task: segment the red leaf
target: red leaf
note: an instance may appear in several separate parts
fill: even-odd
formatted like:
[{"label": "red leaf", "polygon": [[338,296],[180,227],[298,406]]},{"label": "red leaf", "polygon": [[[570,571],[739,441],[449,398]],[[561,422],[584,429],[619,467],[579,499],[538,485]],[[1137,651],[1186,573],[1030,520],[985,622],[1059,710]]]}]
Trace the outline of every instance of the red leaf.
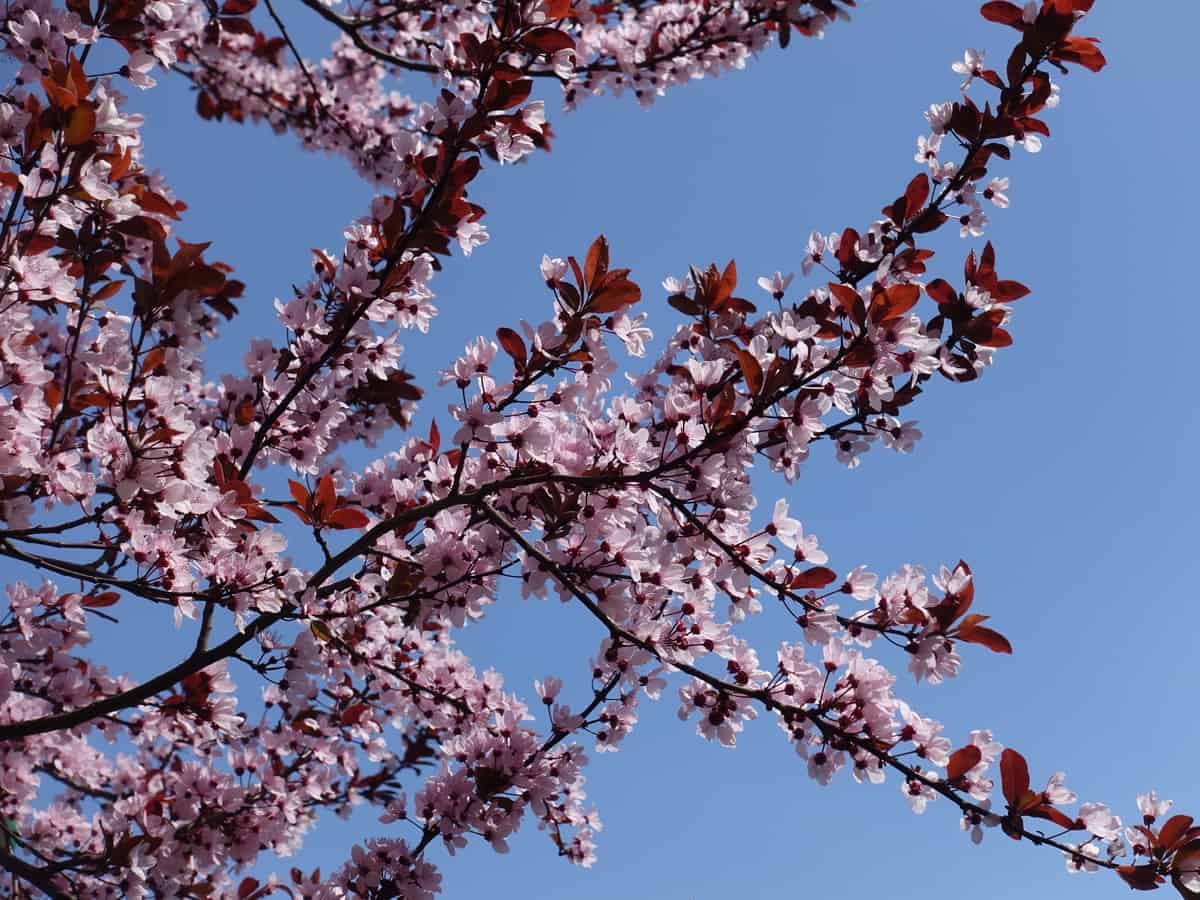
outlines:
[{"label": "red leaf", "polygon": [[723,272],[717,286],[717,290],[711,305],[715,309],[719,310],[724,308],[731,299],[737,283],[737,270],[735,260],[730,260]]},{"label": "red leaf", "polygon": [[485,98],[484,105],[492,109],[505,109],[515,107],[527,99],[532,91],[533,85],[532,79],[528,78],[510,82],[493,80],[489,86]]},{"label": "red leaf", "polygon": [[1193,821],[1192,817],[1184,815],[1175,815],[1164,824],[1158,835],[1157,845],[1163,848],[1170,849],[1185,836]]},{"label": "red leaf", "polygon": [[637,303],[641,298],[641,291],[637,284],[627,279],[619,279],[615,281],[610,280],[604,287],[593,296],[588,306],[588,311],[596,313],[607,313],[617,311],[627,306]]},{"label": "red leaf", "polygon": [[84,596],[81,601],[82,606],[90,608],[96,608],[112,606],[119,601],[120,597],[119,593],[110,591],[94,595]]},{"label": "red leaf", "polygon": [[1173,883],[1182,895],[1190,900],[1194,900],[1200,893],[1186,890],[1182,884],[1178,873],[1193,874],[1200,871],[1200,840],[1193,840],[1176,852],[1172,861]]},{"label": "red leaf", "polygon": [[257,33],[253,26],[247,19],[235,17],[220,17],[221,27],[226,30],[235,34],[249,36],[253,36]]},{"label": "red leaf", "polygon": [[1104,68],[1107,62],[1106,58],[1097,46],[1098,39],[1087,37],[1070,37],[1063,41],[1057,54],[1059,58],[1065,61],[1074,62],[1094,72],[1099,72]]},{"label": "red leaf", "polygon": [[535,52],[550,55],[562,50],[575,48],[574,40],[564,31],[550,27],[539,27],[532,30],[521,39],[522,43],[529,49]]},{"label": "red leaf", "polygon": [[926,287],[926,293],[940,305],[948,305],[954,303],[958,298],[958,293],[948,282],[943,279],[938,278],[931,282]]},{"label": "red leaf", "polygon": [[527,348],[521,336],[511,328],[501,327],[496,332],[497,338],[501,346],[512,358],[518,369],[523,368],[527,357]]},{"label": "red leaf", "polygon": [[1008,25],[1015,25],[1022,22],[1022,9],[1013,3],[1002,0],[984,3],[981,9],[981,15],[990,21]]},{"label": "red leaf", "polygon": [[44,77],[41,81],[42,86],[46,93],[52,105],[64,110],[72,109],[78,104],[78,99],[74,91],[58,84],[49,77]]},{"label": "red leaf", "polygon": [[290,492],[292,496],[300,507],[307,508],[311,497],[310,493],[304,485],[296,481],[289,479],[288,483]]},{"label": "red leaf", "polygon": [[342,507],[325,516],[325,520],[328,524],[337,529],[353,529],[366,527],[369,522],[368,516],[359,509],[348,507]]},{"label": "red leaf", "polygon": [[587,253],[583,272],[588,288],[594,287],[599,280],[607,273],[609,261],[609,249],[605,235],[599,235],[593,242]]},{"label": "red leaf", "polygon": [[247,518],[256,521],[261,521],[271,523],[278,523],[279,521],[276,517],[264,509],[257,503],[248,503],[243,506]]},{"label": "red leaf", "polygon": [[949,758],[946,769],[946,778],[947,782],[953,782],[960,778],[981,761],[982,753],[978,746],[971,744],[954,751]]},{"label": "red leaf", "polygon": [[1150,864],[1136,866],[1126,865],[1117,868],[1118,875],[1134,890],[1155,890],[1162,881],[1161,877],[1157,874],[1155,865]]},{"label": "red leaf", "polygon": [[913,284],[899,284],[889,287],[885,292],[881,292],[872,299],[870,314],[872,321],[879,322],[893,318],[906,312],[916,304],[920,295],[920,288]]},{"label": "red leaf", "polygon": [[258,889],[260,883],[257,879],[248,876],[241,881],[237,890],[237,896],[238,900],[245,900]]},{"label": "red leaf", "polygon": [[313,506],[318,517],[323,519],[327,514],[335,509],[337,505],[337,501],[332,475],[327,474],[320,478],[314,497]]},{"label": "red leaf", "polygon": [[925,234],[936,230],[949,220],[949,216],[944,212],[934,209],[927,209],[922,215],[909,225],[909,229],[915,234]]},{"label": "red leaf", "polygon": [[1011,749],[1006,749],[1002,752],[1000,767],[1002,782],[1003,794],[1010,806],[1016,807],[1023,796],[1029,789],[1030,780],[1027,762],[1021,754]]},{"label": "red leaf", "polygon": [[989,292],[994,300],[998,302],[1011,302],[1030,294],[1030,289],[1020,282],[1009,280],[999,280]]},{"label": "red leaf", "polygon": [[165,359],[165,348],[161,346],[156,346],[147,353],[143,359],[140,371],[143,375],[151,372],[163,363]]},{"label": "red leaf", "polygon": [[855,251],[860,235],[854,228],[847,228],[842,233],[841,239],[835,254],[838,261],[844,266],[848,266],[855,257]]},{"label": "red leaf", "polygon": [[999,653],[1012,654],[1013,650],[1011,643],[1002,635],[992,629],[981,626],[971,626],[959,629],[956,636],[958,640],[982,645],[995,652]]},{"label": "red leaf", "polygon": [[88,101],[84,101],[71,110],[64,135],[67,144],[72,146],[82,144],[90,140],[95,129],[97,120],[95,107]]},{"label": "red leaf", "polygon": [[342,712],[340,719],[341,723],[346,725],[355,724],[362,718],[363,714],[369,710],[369,705],[365,703],[358,703],[352,705]]},{"label": "red leaf", "polygon": [[[1066,830],[1075,830],[1083,826],[1070,817],[1050,804],[1046,803],[1039,803],[1031,808],[1024,811],[1026,815],[1044,819],[1051,821]],[[1031,794],[1032,798],[1040,795]]]},{"label": "red leaf", "polygon": [[861,302],[861,298],[856,290],[849,285],[830,283],[828,286],[831,293],[848,315],[853,316],[856,305]]},{"label": "red leaf", "polygon": [[745,350],[738,350],[736,355],[744,378],[751,395],[756,396],[760,393],[763,383],[763,372],[760,364],[754,356]]},{"label": "red leaf", "polygon": [[1011,346],[1013,342],[1011,334],[1004,329],[989,325],[981,320],[976,319],[966,330],[966,336],[973,340],[978,345],[988,347],[999,348]]},{"label": "red leaf", "polygon": [[960,625],[960,629],[965,629],[977,625],[990,618],[989,616],[980,614],[972,614],[964,617]]},{"label": "red leaf", "polygon": [[929,180],[927,174],[921,173],[912,180],[907,187],[904,196],[908,218],[914,217],[924,206],[930,192]]},{"label": "red leaf", "polygon": [[93,294],[93,299],[97,301],[107,300],[116,294],[125,284],[124,280],[116,280],[106,284]]},{"label": "red leaf", "polygon": [[814,567],[793,575],[790,580],[791,587],[801,588],[823,588],[837,580],[837,574],[832,570],[826,567]]}]

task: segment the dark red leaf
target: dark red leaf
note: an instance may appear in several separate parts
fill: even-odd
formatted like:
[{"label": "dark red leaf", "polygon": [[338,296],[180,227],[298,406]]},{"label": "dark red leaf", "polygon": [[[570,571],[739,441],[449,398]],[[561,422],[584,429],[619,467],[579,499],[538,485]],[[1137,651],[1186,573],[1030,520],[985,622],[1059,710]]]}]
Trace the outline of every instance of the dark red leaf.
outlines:
[{"label": "dark red leaf", "polygon": [[523,368],[527,357],[527,349],[524,341],[518,333],[508,327],[501,327],[496,332],[497,338],[501,346],[512,358],[518,369]]},{"label": "dark red leaf", "polygon": [[860,235],[854,228],[847,228],[842,233],[841,239],[835,253],[837,260],[844,266],[848,266],[855,257],[855,251]]},{"label": "dark red leaf", "polygon": [[906,312],[916,304],[920,295],[920,288],[914,284],[899,284],[889,287],[886,292],[880,291],[872,301],[870,312],[872,321],[878,322],[893,318]]},{"label": "dark red leaf", "polygon": [[1194,839],[1176,852],[1171,864],[1172,876],[1172,882],[1180,894],[1189,900],[1197,900],[1200,896],[1200,891],[1192,891],[1184,885],[1180,877],[1180,873],[1192,875],[1200,871],[1200,840]]},{"label": "dark red leaf", "polygon": [[357,508],[343,507],[335,510],[330,514],[326,515],[325,520],[328,524],[337,529],[354,529],[366,527],[369,522],[367,515]]},{"label": "dark red leaf", "polygon": [[336,494],[332,476],[327,474],[320,478],[314,496],[313,507],[319,518],[323,518],[335,509],[337,504]]},{"label": "dark red leaf", "polygon": [[713,309],[720,310],[724,308],[731,299],[737,283],[737,270],[735,260],[730,260],[723,272],[717,286],[717,290],[711,305]]},{"label": "dark red leaf", "polygon": [[856,306],[861,302],[861,298],[857,291],[850,285],[830,283],[828,286],[830,292],[834,297],[845,312],[853,317]]},{"label": "dark red leaf", "polygon": [[111,606],[118,602],[120,598],[119,592],[107,591],[99,594],[84,596],[81,601],[81,605],[90,608],[98,608]]},{"label": "dark red leaf", "polygon": [[[1024,810],[1024,814],[1051,821],[1066,830],[1077,830],[1083,826],[1049,803],[1038,803],[1031,808]],[[1031,792],[1031,797],[1039,797]]]},{"label": "dark red leaf", "polygon": [[1163,826],[1159,833],[1157,843],[1159,847],[1170,849],[1183,838],[1191,827],[1193,821],[1192,817],[1180,814],[1173,816]]},{"label": "dark red leaf", "polygon": [[562,50],[575,48],[574,40],[564,31],[550,27],[539,27],[532,30],[521,39],[522,43],[529,49],[535,52],[550,55]]},{"label": "dark red leaf", "polygon": [[971,744],[954,751],[949,758],[946,769],[946,778],[947,782],[953,782],[963,776],[981,761],[982,753],[978,746]]},{"label": "dark red leaf", "polygon": [[1086,37],[1069,37],[1061,44],[1057,54],[1061,60],[1077,63],[1094,72],[1099,72],[1105,67],[1107,60],[1096,44],[1099,39]]},{"label": "dark red leaf", "polygon": [[736,355],[744,378],[751,395],[756,396],[760,393],[763,383],[763,372],[760,364],[754,356],[745,350],[738,350]]},{"label": "dark red leaf", "polygon": [[1000,767],[1003,794],[1010,806],[1016,807],[1023,796],[1029,789],[1030,780],[1027,762],[1021,754],[1009,748],[1002,751]]},{"label": "dark red leaf", "polygon": [[64,135],[67,145],[77,146],[90,140],[95,130],[97,119],[96,110],[91,102],[86,100],[79,103],[70,113]]},{"label": "dark red leaf", "polygon": [[907,187],[904,196],[908,217],[912,218],[923,208],[930,192],[930,186],[928,177],[925,173],[921,173],[912,180]]},{"label": "dark red leaf", "polygon": [[826,567],[814,567],[793,575],[789,582],[792,587],[799,588],[823,588],[834,582],[838,577],[834,571]]},{"label": "dark red leaf", "polygon": [[933,209],[927,209],[924,213],[909,225],[909,229],[915,234],[922,234],[934,231],[941,227],[950,218],[947,214],[939,210]]},{"label": "dark red leaf", "polygon": [[1152,864],[1135,866],[1127,865],[1117,867],[1117,873],[1131,889],[1146,891],[1156,889],[1163,879],[1157,874],[1156,867]]},{"label": "dark red leaf", "polygon": [[1022,9],[1013,3],[1002,0],[994,0],[983,4],[981,14],[988,20],[1002,24],[1013,25],[1022,22]]},{"label": "dark red leaf", "polygon": [[596,313],[609,313],[637,303],[641,298],[640,288],[633,282],[627,279],[619,279],[615,281],[608,281],[601,290],[594,295],[588,305],[588,311]]},{"label": "dark red leaf", "polygon": [[232,33],[242,35],[253,37],[256,33],[254,26],[247,19],[236,17],[221,17],[220,22],[222,28]]},{"label": "dark red leaf", "polygon": [[284,503],[284,507],[295,514],[303,522],[308,525],[314,524],[312,518],[308,513],[305,507],[292,503]]},{"label": "dark red leaf", "polygon": [[926,287],[926,293],[940,305],[946,305],[954,303],[958,298],[958,293],[948,282],[943,279],[938,278],[931,282]]},{"label": "dark red leaf", "polygon": [[999,280],[989,292],[994,300],[998,302],[1011,302],[1030,294],[1030,289],[1019,282],[1011,280]]},{"label": "dark red leaf", "polygon": [[294,480],[288,480],[290,493],[300,507],[308,507],[311,496],[310,493],[304,485]]},{"label": "dark red leaf", "polygon": [[592,289],[607,272],[609,263],[609,249],[605,235],[599,235],[593,242],[587,253],[583,272],[588,288]]}]

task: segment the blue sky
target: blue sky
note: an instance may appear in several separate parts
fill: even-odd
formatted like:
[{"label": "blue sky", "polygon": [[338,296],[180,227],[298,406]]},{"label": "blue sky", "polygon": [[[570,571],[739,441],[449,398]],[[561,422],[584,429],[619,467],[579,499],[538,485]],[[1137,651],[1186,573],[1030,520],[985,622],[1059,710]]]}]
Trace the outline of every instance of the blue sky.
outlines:
[{"label": "blue sky", "polygon": [[[939,383],[912,408],[926,437],[910,457],[875,449],[851,472],[818,450],[795,487],[760,478],[765,505],[782,493],[840,570],[864,563],[883,574],[907,560],[932,568],[965,557],[976,574],[976,603],[1017,646],[1012,658],[969,649],[958,681],[903,692],[961,743],[971,728],[986,727],[1029,758],[1035,783],[1061,768],[1083,800],[1105,800],[1128,821],[1136,793],[1152,787],[1200,817],[1195,686],[1198,489],[1192,334],[1194,236],[1186,218],[1196,201],[1193,47],[1200,5],[1100,0],[1083,33],[1101,35],[1111,66],[1097,77],[1076,69],[1062,81],[1063,105],[1047,117],[1053,134],[1040,155],[1014,154],[1011,209],[992,215],[1000,272],[1034,288],[1016,307],[1015,343],[978,384]],[[867,0],[852,23],[760,58],[746,70],[675,90],[646,113],[629,98],[588,100],[576,114],[561,114],[554,86],[544,94],[558,136],[553,151],[520,166],[485,170],[470,195],[487,208],[492,241],[469,258],[453,257],[434,284],[441,313],[429,335],[408,335],[409,367],[426,386],[471,337],[549,310],[536,268],[542,253],[581,255],[597,232],[608,234],[615,264],[633,267],[660,337],[677,321],[657,283],[695,264],[736,259],[748,293],[756,275],[798,269],[807,233],[868,224],[918,170],[912,159],[927,104],[956,97],[959,79],[949,66],[970,45],[1005,59],[1012,32],[979,19],[975,0]],[[1067,877],[1060,857],[990,832],[982,847],[971,846],[944,800],[913,817],[894,779],[881,787],[816,786],[769,719],[749,727],[733,752],[706,743],[675,719],[674,691],[649,707],[621,753],[594,755],[587,788],[605,823],[598,866],[586,872],[564,864],[542,833],[526,828],[507,857],[475,844],[452,860],[437,850],[448,897],[519,897],[790,898],[804,895],[1007,898],[1124,896],[1126,887],[1106,875]],[[213,355],[214,374],[252,335],[276,336],[270,302],[307,277],[311,247],[338,247],[341,228],[365,209],[370,194],[341,161],[309,155],[267,129],[199,122],[186,83],[170,80],[134,101],[147,115],[146,152],[189,205],[180,236],[214,242],[210,256],[232,263],[249,288],[233,334]],[[499,668],[512,688],[532,695],[531,680],[554,672],[582,694],[596,630],[572,607],[505,597],[461,637],[479,665]],[[102,637],[115,666],[148,676],[167,657],[166,620],[135,619]],[[369,816],[315,832],[298,863],[333,869],[356,839],[386,831]],[[770,608],[748,631],[768,656],[790,629]],[[969,245],[951,234],[936,242],[935,274],[958,273]],[[307,46],[319,46],[323,31],[297,3],[280,10]],[[434,393],[418,420],[446,419],[444,395]],[[427,97],[429,84],[418,78],[408,89]]]}]

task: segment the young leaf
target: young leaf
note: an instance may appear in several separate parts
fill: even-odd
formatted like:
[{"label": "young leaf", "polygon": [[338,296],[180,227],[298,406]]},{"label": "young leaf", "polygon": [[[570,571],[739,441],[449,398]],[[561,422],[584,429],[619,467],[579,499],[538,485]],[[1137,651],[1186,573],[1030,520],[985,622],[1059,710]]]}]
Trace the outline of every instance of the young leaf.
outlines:
[{"label": "young leaf", "polygon": [[980,748],[973,744],[969,744],[953,752],[948,761],[946,769],[946,782],[954,782],[963,776],[981,761],[982,755]]},{"label": "young leaf", "polygon": [[565,32],[554,27],[543,26],[531,30],[521,40],[522,44],[535,53],[550,55],[562,50],[575,48],[574,40]]},{"label": "young leaf", "polygon": [[907,187],[904,195],[907,217],[911,218],[921,211],[929,197],[930,189],[929,178],[924,172],[914,177]]},{"label": "young leaf", "polygon": [[810,568],[802,572],[797,573],[792,576],[789,583],[792,587],[817,589],[825,587],[834,582],[838,576],[834,571],[826,567],[819,566]]},{"label": "young leaf", "polygon": [[609,250],[606,238],[601,234],[594,240],[587,253],[583,273],[589,290],[594,289],[597,283],[607,273],[609,262]]},{"label": "young leaf", "polygon": [[1158,835],[1157,846],[1170,850],[1190,829],[1193,821],[1192,817],[1180,814],[1172,817],[1164,824]]},{"label": "young leaf", "polygon": [[350,507],[342,507],[325,516],[325,520],[328,524],[337,529],[351,529],[364,528],[369,522],[367,515],[358,509]]},{"label": "young leaf", "polygon": [[87,142],[93,135],[97,122],[96,109],[90,102],[84,101],[72,109],[69,116],[67,126],[64,133],[64,137],[68,145],[76,146]]},{"label": "young leaf", "polygon": [[336,508],[337,502],[336,494],[332,476],[327,474],[320,478],[314,497],[313,506],[318,518],[323,519]]},{"label": "young leaf", "polygon": [[594,295],[588,305],[588,311],[595,313],[609,313],[637,303],[641,298],[641,291],[637,284],[627,279],[619,279],[614,281],[610,280]]},{"label": "young leaf", "polygon": [[756,396],[760,393],[763,383],[763,372],[760,364],[754,356],[745,350],[738,350],[736,355],[744,378],[751,395]]},{"label": "young leaf", "polygon": [[498,341],[507,354],[512,358],[517,369],[523,369],[527,358],[527,350],[524,340],[516,331],[506,327],[500,327],[496,332]]},{"label": "young leaf", "polygon": [[959,628],[956,636],[958,640],[982,645],[995,652],[999,653],[1012,654],[1013,650],[1011,643],[1001,634],[989,628],[976,625]]},{"label": "young leaf", "polygon": [[1003,795],[1010,806],[1017,807],[1025,794],[1029,789],[1030,780],[1027,762],[1021,754],[1009,748],[1002,751],[1000,767]]},{"label": "young leaf", "polygon": [[990,21],[1013,26],[1022,22],[1022,9],[1015,4],[1004,0],[994,0],[983,4],[981,10],[982,16]]},{"label": "young leaf", "polygon": [[290,492],[297,504],[303,507],[308,507],[311,496],[310,493],[304,485],[294,480],[289,479],[288,483]]}]

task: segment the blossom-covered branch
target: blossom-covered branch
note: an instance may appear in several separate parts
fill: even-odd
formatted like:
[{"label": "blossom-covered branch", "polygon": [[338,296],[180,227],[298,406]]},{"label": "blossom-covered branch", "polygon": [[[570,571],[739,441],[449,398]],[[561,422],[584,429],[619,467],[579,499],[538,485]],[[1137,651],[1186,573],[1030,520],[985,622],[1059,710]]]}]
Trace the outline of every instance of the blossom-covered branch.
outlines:
[{"label": "blossom-covered branch", "polygon": [[[1011,182],[991,171],[1019,145],[1036,152],[1058,98],[1053,72],[1104,67],[1096,40],[1074,34],[1090,0],[985,3],[982,14],[1020,34],[1001,70],[972,49],[954,66],[964,89],[996,91],[982,107],[968,96],[930,107],[916,155],[922,170],[868,225],[812,234],[799,269],[813,284],[793,292],[793,273],[758,277],[768,311],[740,294],[737,265],[698,267],[665,282],[666,303],[684,318],[658,355],[636,369],[652,342],[642,290],[600,236],[581,255],[541,260],[552,315],[477,338],[439,376],[461,394],[448,440],[437,425],[400,443],[424,388],[406,367],[400,336],[431,327],[434,278],[456,245],[465,256],[486,240],[485,211],[467,197],[476,177],[534,157],[553,137],[535,79],[558,79],[569,109],[587,94],[631,90],[645,104],[671,86],[744,64],[771,41],[819,33],[854,5],[848,1],[623,3],[303,3],[334,32],[327,59],[302,59],[280,7],[251,0],[129,2],[22,0],[7,7],[1,36],[19,71],[0,99],[0,367],[0,554],[30,574],[9,586],[0,637],[0,864],[25,891],[48,896],[433,897],[443,880],[428,851],[483,840],[497,850],[530,818],[571,863],[592,865],[599,819],[581,792],[588,753],[615,751],[671,682],[701,736],[732,747],[749,720],[770,712],[816,781],[896,779],[915,812],[942,797],[975,841],[987,827],[1063,853],[1070,870],[1111,869],[1140,890],[1170,881],[1186,897],[1200,891],[1200,829],[1147,793],[1132,829],[1099,802],[1078,805],[1059,772],[1034,791],[1026,759],[979,728],[957,743],[897,695],[893,664],[933,684],[960,673],[965,644],[1011,654],[1012,644],[975,609],[975,579],[964,561],[931,576],[911,565],[881,580],[863,565],[839,572],[782,499],[761,516],[749,472],[760,461],[791,482],[822,438],[850,469],[875,445],[909,453],[922,433],[905,415],[938,374],[952,384],[976,380],[1012,340],[1006,325],[1027,287],[999,274],[993,245],[967,251],[962,278],[934,277],[926,234],[955,226],[966,240],[984,236],[990,206],[1007,207]],[[205,352],[245,290],[228,266],[175,234],[186,207],[142,160],[140,118],[124,111],[123,83],[147,90],[167,71],[192,82],[202,118],[263,121],[348,160],[379,192],[338,251],[314,250],[311,278],[276,305],[278,337],[252,339],[238,371],[210,375]],[[584,607],[599,631],[574,707],[568,672],[538,681],[532,706],[456,648],[454,634],[484,616],[508,583]],[[184,637],[179,662],[138,683],[89,654],[90,621],[130,615],[134,597]],[[375,805],[387,836],[364,841],[331,878],[295,867],[288,880],[241,877],[261,859],[295,853],[323,813]],[[767,598],[795,633],[765,666],[738,628]],[[357,474],[334,461],[341,448],[394,442]],[[93,47],[123,60],[109,75],[88,70]],[[424,101],[398,91],[415,72],[432,78]],[[260,703],[239,692],[235,679],[262,686]]]}]

